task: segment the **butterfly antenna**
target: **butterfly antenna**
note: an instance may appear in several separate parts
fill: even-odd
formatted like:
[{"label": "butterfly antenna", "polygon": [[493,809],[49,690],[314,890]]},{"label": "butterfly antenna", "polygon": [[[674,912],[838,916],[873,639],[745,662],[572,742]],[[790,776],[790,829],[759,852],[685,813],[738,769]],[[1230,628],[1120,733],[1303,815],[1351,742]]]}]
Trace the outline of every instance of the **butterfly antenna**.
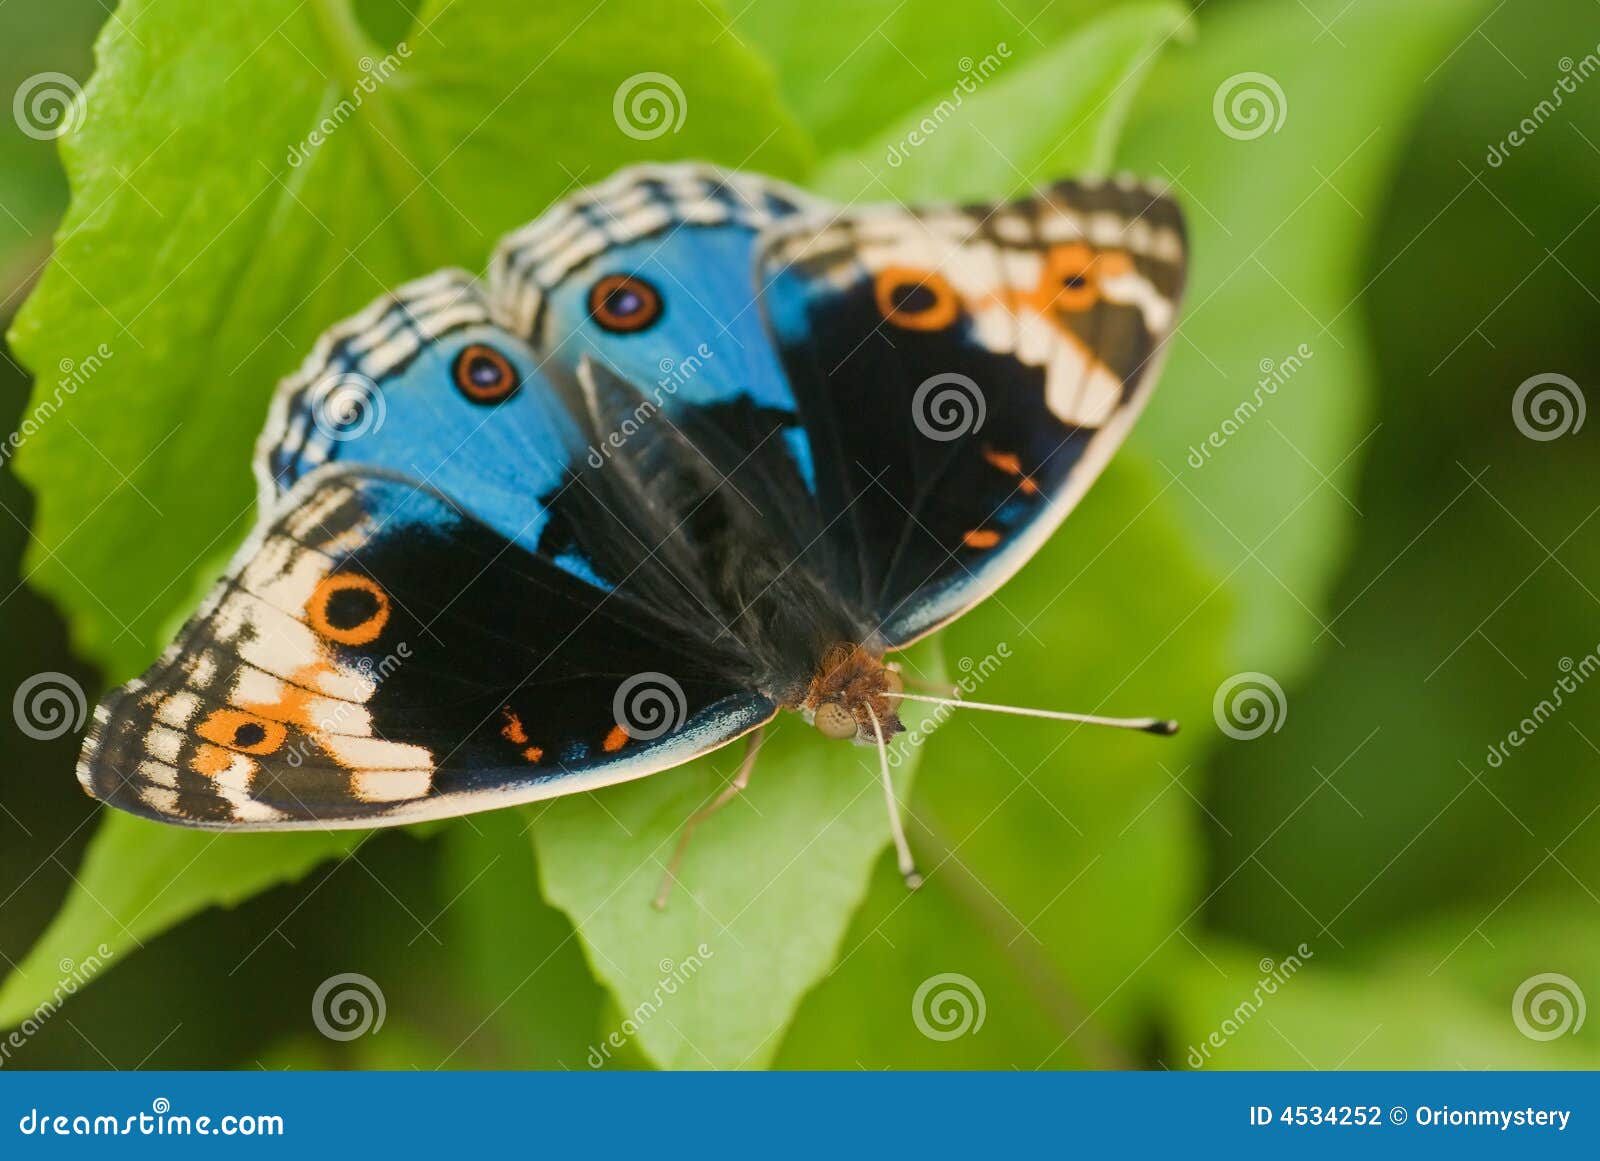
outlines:
[{"label": "butterfly antenna", "polygon": [[958,708],[972,709],[1139,731],[1166,736],[1177,734],[1180,723],[1169,719],[1145,718],[1118,718],[975,702],[966,700],[905,693],[898,693],[895,698]]},{"label": "butterfly antenna", "polygon": [[712,802],[691,814],[685,823],[673,855],[663,875],[653,904],[657,910],[664,910],[677,876],[677,872],[695,830],[700,823],[723,807],[747,787],[765,734],[764,725],[751,734],[744,757],[732,781]]},{"label": "butterfly antenna", "polygon": [[914,890],[922,885],[924,879],[917,870],[905,835],[891,778],[886,744],[878,718],[870,706],[865,706],[872,722],[880,761],[880,768],[891,832],[898,857],[899,869],[908,888]]}]

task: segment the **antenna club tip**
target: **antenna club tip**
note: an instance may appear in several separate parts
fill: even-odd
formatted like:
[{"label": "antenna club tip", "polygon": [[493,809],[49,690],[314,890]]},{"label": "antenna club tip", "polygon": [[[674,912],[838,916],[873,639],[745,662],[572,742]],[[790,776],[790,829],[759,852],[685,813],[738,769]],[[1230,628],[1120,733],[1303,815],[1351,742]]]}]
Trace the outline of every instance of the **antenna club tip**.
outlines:
[{"label": "antenna club tip", "polygon": [[1155,722],[1148,728],[1148,732],[1162,736],[1172,736],[1178,734],[1181,727],[1179,722],[1175,720],[1161,720]]},{"label": "antenna club tip", "polygon": [[924,878],[919,872],[912,870],[904,875],[905,884],[908,889],[914,891],[920,888],[924,883]]}]

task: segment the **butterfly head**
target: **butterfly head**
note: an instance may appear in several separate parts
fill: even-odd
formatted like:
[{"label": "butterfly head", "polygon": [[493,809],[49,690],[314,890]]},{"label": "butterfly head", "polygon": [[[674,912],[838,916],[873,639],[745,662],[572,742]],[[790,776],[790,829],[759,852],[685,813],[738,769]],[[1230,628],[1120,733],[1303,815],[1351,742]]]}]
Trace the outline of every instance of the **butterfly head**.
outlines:
[{"label": "butterfly head", "polygon": [[865,744],[877,744],[879,730],[885,740],[904,729],[897,716],[898,696],[905,689],[901,675],[861,645],[838,644],[828,649],[813,676],[800,708],[814,727],[825,736],[839,740],[852,739]]}]

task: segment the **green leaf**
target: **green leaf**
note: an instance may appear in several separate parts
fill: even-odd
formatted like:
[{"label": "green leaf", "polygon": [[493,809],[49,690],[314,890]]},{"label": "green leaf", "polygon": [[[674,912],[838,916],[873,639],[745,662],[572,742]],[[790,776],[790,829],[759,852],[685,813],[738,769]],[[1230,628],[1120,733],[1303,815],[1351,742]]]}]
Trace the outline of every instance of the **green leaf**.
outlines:
[{"label": "green leaf", "polygon": [[[24,445],[18,464],[39,498],[32,578],[69,616],[76,643],[117,679],[145,666],[248,527],[253,510],[249,455],[276,380],[300,362],[316,334],[400,281],[444,264],[481,265],[498,234],[531,218],[576,182],[598,180],[640,156],[695,156],[792,174],[805,146],[779,110],[765,69],[695,0],[615,5],[603,13],[577,0],[527,7],[504,0],[462,0],[429,8],[404,47],[389,55],[369,44],[342,0],[268,0],[242,8],[185,0],[125,3],[101,36],[83,124],[60,142],[74,196],[49,270],[15,325],[13,345],[35,370],[107,351],[64,408]],[[86,872],[41,948],[7,986],[12,1016],[55,977],[41,966],[109,929],[121,950],[208,904],[237,900],[360,841],[343,834],[216,838],[116,818],[108,821]],[[635,72],[668,72],[687,102],[681,131],[645,143],[625,134],[612,117],[612,91]],[[311,131],[325,121],[322,144],[308,146]]]},{"label": "green leaf", "polygon": [[[591,1066],[600,1067],[631,1043],[667,1068],[757,1068],[772,1059],[798,1000],[832,964],[851,915],[866,893],[871,869],[890,840],[876,750],[824,739],[792,714],[769,726],[749,788],[697,830],[665,912],[650,905],[686,818],[726,786],[742,756],[741,745],[636,783],[545,805],[534,828],[545,895],[573,919],[594,972],[615,994],[625,1018],[603,1032]],[[921,646],[906,657],[907,672],[931,681],[942,680],[936,650]],[[920,751],[911,750],[893,771],[897,795],[905,801]],[[901,709],[908,727],[924,718],[906,702]]]},{"label": "green leaf", "polygon": [[83,107],[71,104],[76,85],[89,74],[86,44],[107,13],[95,0],[65,0],[49,6],[0,6],[0,38],[8,47],[0,68],[0,93],[12,94],[14,117],[18,101],[22,110],[15,132],[9,124],[0,135],[0,174],[4,175],[3,199],[0,203],[0,320],[7,320],[21,303],[24,290],[48,258],[49,232],[66,204],[66,190],[52,141],[56,131],[83,115]]},{"label": "green leaf", "polygon": [[[424,14],[425,23],[391,56],[370,45],[341,0],[270,0],[244,8],[179,0],[126,3],[102,35],[82,127],[61,140],[75,196],[50,271],[16,323],[14,346],[35,370],[108,348],[111,354],[63,411],[20,452],[19,467],[40,498],[34,578],[71,615],[76,643],[119,678],[149,662],[171,618],[241,537],[253,514],[249,455],[275,381],[298,364],[317,333],[404,279],[450,263],[479,268],[495,240],[579,181],[595,181],[640,156],[694,156],[792,174],[804,147],[779,110],[766,72],[695,0],[617,5],[602,12],[578,0],[529,7],[504,0],[460,0]],[[613,120],[612,92],[639,72],[666,72],[685,94],[682,130],[641,143]],[[333,126],[300,165],[314,127]]]},{"label": "green leaf", "polygon": [[[1186,309],[1164,375],[1165,387],[1133,438],[1158,461],[1209,559],[1245,593],[1234,667],[1270,672],[1282,683],[1307,661],[1327,619],[1325,605],[1355,517],[1352,494],[1363,441],[1371,432],[1371,361],[1359,299],[1375,212],[1424,91],[1423,78],[1457,42],[1483,6],[1469,0],[1418,0],[1399,21],[1386,6],[1350,6],[1342,0],[1311,0],[1298,4],[1210,6],[1200,14],[1200,32],[1193,49],[1166,54],[1151,77],[1128,128],[1122,160],[1133,171],[1170,182],[1187,211],[1193,249]],[[1262,95],[1260,126],[1247,120],[1251,90]],[[1245,102],[1231,120],[1227,112],[1236,98]],[[1223,446],[1206,447],[1214,432]]]},{"label": "green leaf", "polygon": [[[945,631],[941,642],[970,700],[1121,715],[1176,715],[1186,728],[1167,739],[957,710],[928,742],[913,804],[913,837],[929,881],[914,900],[897,898],[883,875],[847,938],[841,962],[803,1006],[778,1063],[792,1067],[861,1066],[909,1068],[1124,1067],[1137,1060],[1194,916],[1201,865],[1194,762],[1207,743],[1211,692],[1222,669],[1232,602],[1198,562],[1174,513],[1136,457],[1118,457],[1069,522],[999,594]],[[952,1038],[929,1037],[918,1023],[916,998],[926,981],[952,972],[969,979],[955,990],[985,996],[985,1026]],[[935,983],[924,996],[920,1016],[938,1032],[932,997],[946,989]]]},{"label": "green leaf", "polygon": [[[1583,902],[1600,878],[1600,820],[1595,772],[1600,683],[1581,679],[1594,645],[1595,577],[1600,574],[1600,526],[1589,481],[1596,461],[1594,304],[1579,287],[1600,285],[1600,254],[1590,217],[1600,173],[1600,102],[1568,99],[1555,120],[1492,170],[1482,157],[1565,75],[1553,67],[1574,41],[1600,40],[1600,7],[1564,0],[1528,22],[1504,8],[1429,81],[1429,107],[1395,188],[1368,262],[1369,298],[1383,387],[1360,494],[1362,536],[1335,601],[1340,642],[1291,697],[1289,727],[1227,753],[1212,806],[1234,834],[1215,864],[1227,871],[1253,850],[1280,883],[1248,869],[1221,887],[1209,910],[1212,922],[1237,938],[1270,945],[1302,927],[1308,910],[1351,948],[1475,900],[1450,942],[1482,942],[1473,927],[1503,901],[1568,889]],[[1591,417],[1582,429],[1551,441],[1529,439],[1512,419],[1517,386],[1541,370],[1570,374],[1588,396]],[[1571,945],[1583,926],[1553,927],[1540,939],[1507,951]],[[1524,720],[1559,702],[1555,714],[1524,735]],[[1514,287],[1481,272],[1518,270]]]},{"label": "green leaf", "polygon": [[1187,21],[1185,10],[1174,4],[1148,4],[1120,9],[1084,27],[1077,35],[1019,61],[1008,46],[975,60],[935,102],[882,130],[866,143],[828,158],[813,183],[842,202],[883,200],[885,193],[904,201],[942,202],[1011,196],[1072,172],[1107,172],[1128,109],[1159,50]]},{"label": "green leaf", "polygon": [[1009,52],[1009,61],[1020,65],[1066,41],[1087,18],[1101,15],[1128,0],[1006,0],[1002,3],[973,3],[969,0],[836,0],[767,0],[737,8],[730,30],[761,48],[776,65],[785,98],[816,140],[838,151],[853,151],[887,124],[928,111],[986,56]]},{"label": "green leaf", "polygon": [[583,1069],[589,1048],[597,1041],[606,995],[590,975],[569,920],[541,897],[535,864],[529,849],[531,811],[508,810],[477,816],[451,826],[443,836],[444,869],[439,893],[448,902],[445,949],[460,965],[455,992],[464,1010],[468,1034],[448,1059],[450,1066]]},{"label": "green leaf", "polygon": [[1498,1005],[1479,1005],[1448,980],[1376,970],[1355,974],[1317,960],[1315,949],[1303,943],[1274,954],[1217,942],[1201,948],[1170,998],[1173,1016],[1166,1066],[1196,1069],[1311,1069],[1324,1070],[1593,1068],[1595,1058],[1572,1039],[1539,1041],[1522,1034],[1513,1020],[1509,992]]},{"label": "green leaf", "polygon": [[364,839],[360,832],[226,836],[160,825],[119,813],[110,815],[94,837],[64,905],[38,942],[0,987],[0,1028],[12,1027],[54,998],[69,979],[76,986],[98,976],[173,924],[208,906],[230,906],[277,884],[295,880],[332,854],[347,854]]}]

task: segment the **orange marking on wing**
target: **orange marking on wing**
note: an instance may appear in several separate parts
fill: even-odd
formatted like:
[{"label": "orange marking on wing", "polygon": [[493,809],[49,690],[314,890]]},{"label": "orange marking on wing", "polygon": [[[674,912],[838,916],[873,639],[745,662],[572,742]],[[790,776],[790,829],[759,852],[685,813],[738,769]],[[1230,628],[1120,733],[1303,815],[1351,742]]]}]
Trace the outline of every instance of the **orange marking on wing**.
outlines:
[{"label": "orange marking on wing", "polygon": [[287,729],[283,724],[255,714],[233,709],[217,709],[212,711],[196,729],[196,733],[207,741],[234,751],[255,755],[272,754],[282,746],[287,736]]},{"label": "orange marking on wing", "polygon": [[313,701],[321,696],[316,692],[321,678],[335,673],[334,667],[324,661],[296,668],[284,682],[277,700],[272,702],[246,703],[240,707],[248,713],[279,722],[301,726],[309,730],[317,730],[318,724],[314,717]]},{"label": "orange marking on wing", "polygon": [[229,768],[234,760],[231,752],[219,746],[207,744],[199,747],[191,760],[191,768],[194,772],[210,777],[215,777]]},{"label": "orange marking on wing", "polygon": [[1102,252],[1099,256],[1099,270],[1102,277],[1118,277],[1135,272],[1135,264],[1128,252],[1117,250]]},{"label": "orange marking on wing", "polygon": [[611,728],[602,744],[603,750],[608,753],[615,753],[625,745],[630,736],[622,726],[616,725]]},{"label": "orange marking on wing", "polygon": [[[388,621],[391,609],[388,596],[376,582],[363,575],[355,573],[337,573],[324,578],[318,585],[304,607],[309,623],[320,634],[341,644],[356,646],[368,644],[375,640]],[[372,601],[371,609],[358,622],[336,625],[329,616],[331,602],[343,593],[363,593]]]},{"label": "orange marking on wing", "polygon": [[999,452],[986,448],[983,454],[987,462],[1001,471],[1014,476],[1022,474],[1019,457],[1013,453]]},{"label": "orange marking on wing", "polygon": [[1007,474],[1019,478],[1019,488],[1024,494],[1031,495],[1037,493],[1038,488],[1035,482],[1023,472],[1020,460],[1016,454],[999,452],[986,448],[983,455],[990,465]]},{"label": "orange marking on wing", "polygon": [[906,267],[892,266],[880,271],[875,278],[874,289],[877,308],[884,319],[902,328],[920,331],[941,330],[953,324],[960,315],[961,298],[946,279],[938,273]]},{"label": "orange marking on wing", "polygon": [[507,721],[501,731],[503,737],[514,744],[523,745],[527,744],[528,738],[520,717],[507,707],[501,711]]},{"label": "orange marking on wing", "polygon": [[976,549],[989,549],[994,547],[1000,542],[1001,536],[997,531],[982,529],[977,529],[966,532],[963,539],[965,546]]},{"label": "orange marking on wing", "polygon": [[1051,248],[1047,255],[1038,285],[1033,292],[1034,305],[1041,315],[1048,315],[1054,311],[1082,312],[1095,305],[1099,298],[1098,271],[1096,267],[1096,253],[1084,242],[1071,242]]},{"label": "orange marking on wing", "polygon": [[531,763],[538,763],[542,758],[544,753],[541,747],[533,746],[529,746],[523,750],[522,754],[525,760]]}]

